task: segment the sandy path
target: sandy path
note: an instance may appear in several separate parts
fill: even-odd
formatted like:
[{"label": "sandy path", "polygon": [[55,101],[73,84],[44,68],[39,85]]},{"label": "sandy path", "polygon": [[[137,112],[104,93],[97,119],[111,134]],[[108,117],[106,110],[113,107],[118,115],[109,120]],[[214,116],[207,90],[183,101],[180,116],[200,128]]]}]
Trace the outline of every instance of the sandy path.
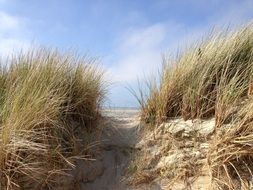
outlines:
[{"label": "sandy path", "polygon": [[126,190],[131,188],[127,186],[123,178],[126,168],[127,168],[131,153],[133,150],[137,140],[139,128],[139,123],[137,118],[138,114],[138,110],[105,110],[104,113],[105,119],[104,128],[101,137],[101,155],[99,159],[99,162],[102,167],[103,168],[98,177],[96,177],[94,181],[87,183],[83,184],[81,189],[96,190]]}]

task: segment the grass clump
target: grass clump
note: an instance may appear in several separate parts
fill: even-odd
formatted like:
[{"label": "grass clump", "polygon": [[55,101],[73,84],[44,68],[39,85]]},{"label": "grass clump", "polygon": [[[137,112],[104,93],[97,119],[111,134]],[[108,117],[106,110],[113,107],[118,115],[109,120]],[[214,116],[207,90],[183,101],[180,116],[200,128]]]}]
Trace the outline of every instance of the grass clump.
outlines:
[{"label": "grass clump", "polygon": [[[144,118],[152,116],[156,122],[166,121],[168,118],[181,116],[185,119],[206,118],[214,116],[220,117],[219,112],[225,108],[219,106],[222,104],[229,105],[225,101],[229,102],[245,96],[249,88],[252,72],[252,64],[253,36],[252,26],[249,26],[233,33],[226,32],[226,33],[213,34],[203,42],[188,49],[173,60],[167,60],[160,76],[160,84],[159,89],[155,88],[151,89],[149,98],[146,101],[145,108],[142,114]],[[229,86],[244,86],[240,91],[233,91]],[[223,87],[228,88],[226,92]]]},{"label": "grass clump", "polygon": [[208,157],[208,164],[213,183],[212,184],[215,189],[252,189],[253,169],[253,163],[252,165],[253,157],[253,116],[252,110],[253,108],[253,101],[252,97],[251,97],[243,102],[243,105],[238,108],[236,118],[226,125],[222,126],[210,144],[210,147]]},{"label": "grass clump", "polygon": [[26,189],[37,189],[43,187],[53,188],[55,181],[55,177],[64,173],[64,169],[73,166],[73,159],[78,156],[84,156],[83,149],[78,149],[76,145],[79,137],[80,130],[93,130],[99,117],[100,107],[104,97],[105,91],[103,79],[103,71],[96,66],[93,59],[76,57],[69,54],[61,54],[55,50],[37,49],[26,53],[15,56],[8,60],[8,65],[0,67],[0,167],[1,187],[8,189],[13,189],[17,188]]},{"label": "grass clump", "polygon": [[160,77],[159,88],[150,88],[150,95],[145,101],[142,110],[142,119],[147,122],[150,117],[154,118],[155,123],[160,123],[174,117],[182,117],[186,120],[191,119],[207,119],[213,117],[215,118],[215,131],[210,142],[207,158],[207,165],[209,169],[213,189],[252,189],[253,167],[252,163],[253,157],[253,98],[252,94],[253,58],[253,26],[249,25],[236,31],[230,32],[229,31],[213,34],[203,42],[194,46],[182,53],[176,58],[172,60],[168,60],[163,69]]}]

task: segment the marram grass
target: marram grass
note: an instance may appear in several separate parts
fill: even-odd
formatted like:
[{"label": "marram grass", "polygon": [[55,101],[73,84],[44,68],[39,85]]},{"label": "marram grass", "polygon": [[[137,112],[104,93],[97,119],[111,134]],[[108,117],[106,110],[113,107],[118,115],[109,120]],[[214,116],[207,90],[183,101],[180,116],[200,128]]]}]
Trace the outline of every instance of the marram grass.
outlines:
[{"label": "marram grass", "polygon": [[174,60],[167,59],[160,74],[159,87],[150,88],[150,94],[143,104],[142,109],[142,119],[149,121],[153,118],[157,122],[165,121],[169,118],[174,117],[181,116],[186,119],[207,118],[215,116],[219,117],[218,110],[226,108],[220,106],[224,104],[228,105],[228,102],[237,100],[247,94],[251,87],[253,51],[253,30],[251,25],[235,32],[228,32],[213,34],[204,41],[193,46],[180,54]]},{"label": "marram grass", "polygon": [[64,174],[64,169],[73,166],[73,158],[77,156],[82,156],[80,150],[76,150],[76,125],[81,126],[82,130],[93,130],[99,117],[100,107],[104,97],[105,92],[104,83],[104,72],[94,63],[95,59],[82,58],[74,56],[70,54],[62,54],[54,50],[38,49],[12,57],[8,61],[8,65],[1,67],[0,74],[0,167],[1,189],[38,189],[44,186],[53,187],[55,182],[55,176]]},{"label": "marram grass", "polygon": [[147,99],[141,98],[142,110],[142,120],[151,123],[160,123],[174,117],[182,117],[186,120],[191,119],[207,119],[213,117],[216,119],[216,128],[209,146],[209,152],[207,158],[207,166],[209,169],[213,189],[239,189],[243,188],[248,189],[252,188],[253,168],[253,84],[253,25],[248,25],[238,30],[214,33],[204,41],[195,45],[183,52],[176,58],[172,60],[167,60],[162,70],[159,81],[159,87],[155,86],[151,88]]}]

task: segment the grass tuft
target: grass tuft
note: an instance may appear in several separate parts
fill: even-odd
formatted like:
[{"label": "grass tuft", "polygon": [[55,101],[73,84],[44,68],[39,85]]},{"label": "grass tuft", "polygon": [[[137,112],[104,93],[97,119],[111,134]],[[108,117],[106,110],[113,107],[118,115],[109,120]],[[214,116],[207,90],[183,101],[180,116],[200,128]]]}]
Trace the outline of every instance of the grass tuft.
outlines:
[{"label": "grass tuft", "polygon": [[[147,99],[143,111],[143,118],[154,117],[157,123],[168,120],[168,118],[182,116],[185,120],[199,118],[207,118],[215,116],[220,117],[219,113],[223,111],[224,106],[220,107],[222,103],[228,106],[228,102],[245,96],[250,87],[250,81],[252,77],[252,67],[253,33],[252,26],[250,25],[234,33],[226,32],[217,34],[213,34],[203,42],[188,49],[173,60],[167,60],[160,76],[160,84],[159,88],[150,88],[150,95]],[[233,92],[233,87],[239,86],[243,89]],[[226,91],[222,90],[227,87]],[[224,120],[224,118],[219,120]]]},{"label": "grass tuft", "polygon": [[144,105],[142,111],[142,118],[146,123],[150,120],[155,120],[155,123],[160,123],[168,120],[174,117],[182,117],[186,120],[191,119],[206,119],[215,117],[216,129],[209,146],[208,159],[208,166],[212,180],[213,189],[248,189],[252,188],[253,167],[252,163],[253,157],[253,98],[252,94],[253,90],[252,86],[253,66],[253,27],[251,24],[232,32],[227,31],[210,35],[206,40],[186,50],[176,58],[172,60],[167,60],[160,76],[159,87],[150,89],[148,98],[144,101]]},{"label": "grass tuft", "polygon": [[73,159],[78,156],[84,156],[83,149],[78,149],[76,143],[80,136],[77,135],[78,130],[89,131],[93,130],[99,117],[100,109],[105,93],[104,83],[103,78],[104,74],[102,70],[96,66],[94,59],[83,58],[74,56],[70,54],[62,54],[55,50],[50,50],[41,48],[17,55],[8,60],[8,65],[1,67],[0,75],[0,168],[1,186],[5,189],[13,189],[17,188],[26,189],[39,189],[43,187],[53,188],[56,176],[64,174],[65,168],[74,167]]}]

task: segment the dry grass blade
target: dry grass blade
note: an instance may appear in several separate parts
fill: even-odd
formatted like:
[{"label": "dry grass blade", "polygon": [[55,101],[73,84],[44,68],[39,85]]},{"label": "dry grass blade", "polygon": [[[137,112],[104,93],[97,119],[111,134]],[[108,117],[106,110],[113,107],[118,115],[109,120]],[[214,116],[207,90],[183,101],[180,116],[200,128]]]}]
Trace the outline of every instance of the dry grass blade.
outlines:
[{"label": "dry grass blade", "polygon": [[62,54],[54,50],[49,50],[40,48],[27,53],[14,56],[9,60],[10,66],[1,69],[0,78],[1,87],[0,114],[1,118],[0,133],[0,164],[1,186],[10,189],[18,187],[22,189],[30,189],[39,188],[39,186],[47,186],[52,188],[56,182],[54,177],[65,173],[65,168],[74,167],[72,158],[81,156],[76,146],[76,139],[80,138],[78,130],[91,131],[99,118],[100,108],[105,92],[103,77],[103,71],[96,66],[93,59],[83,58],[77,57],[70,54]]},{"label": "dry grass blade", "polygon": [[227,31],[219,33],[214,33],[207,38],[202,42],[189,48],[174,59],[168,59],[160,76],[159,85],[155,90],[155,94],[151,94],[144,103],[143,114],[143,120],[148,121],[151,115],[156,124],[160,123],[175,117],[182,117],[186,120],[191,119],[206,119],[214,117],[216,125],[216,132],[209,147],[208,160],[208,167],[209,167],[214,189],[240,189],[248,184],[252,183],[252,179],[253,167],[252,163],[253,157],[253,106],[252,90],[253,62],[253,26],[250,24],[242,28],[231,32]]}]

